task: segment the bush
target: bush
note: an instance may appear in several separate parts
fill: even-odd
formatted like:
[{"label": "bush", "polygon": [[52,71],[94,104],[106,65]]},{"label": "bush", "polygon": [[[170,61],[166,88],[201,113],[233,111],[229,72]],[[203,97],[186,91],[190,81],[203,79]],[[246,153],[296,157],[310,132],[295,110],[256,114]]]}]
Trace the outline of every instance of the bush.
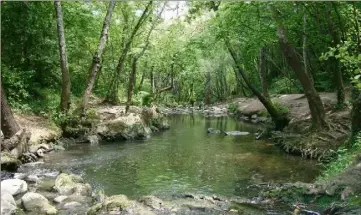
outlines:
[{"label": "bush", "polygon": [[238,105],[236,103],[232,103],[228,105],[228,112],[235,113],[237,112]]},{"label": "bush", "polygon": [[276,101],[272,101],[272,102],[274,106],[280,114],[285,115],[286,115],[290,112],[289,111],[288,107],[285,106]]},{"label": "bush", "polygon": [[270,93],[273,94],[281,94],[296,93],[301,92],[302,87],[301,87],[299,82],[295,80],[291,80],[285,77],[283,77],[278,79],[270,85]]}]

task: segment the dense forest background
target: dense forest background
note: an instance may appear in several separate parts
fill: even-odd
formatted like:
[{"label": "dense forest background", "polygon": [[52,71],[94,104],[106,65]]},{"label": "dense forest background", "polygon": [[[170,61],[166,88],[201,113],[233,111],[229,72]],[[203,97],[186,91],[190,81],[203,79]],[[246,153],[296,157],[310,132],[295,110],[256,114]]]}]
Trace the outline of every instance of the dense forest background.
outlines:
[{"label": "dense forest background", "polygon": [[[99,63],[99,70],[94,78],[93,94],[111,103],[129,103],[137,105],[147,105],[151,102],[164,103],[171,106],[201,102],[209,104],[240,96],[253,96],[254,93],[245,82],[238,71],[238,65],[243,70],[254,87],[265,94],[306,93],[293,66],[287,59],[287,54],[279,45],[280,37],[277,33],[281,26],[294,50],[302,70],[306,71],[318,92],[338,92],[339,106],[345,105],[344,94],[354,86],[359,86],[360,73],[359,66],[361,58],[360,24],[361,20],[361,4],[357,2],[228,2],[188,2],[181,5],[189,11],[171,19],[165,19],[164,11],[172,11],[176,14],[180,7],[177,2],[113,2],[109,26],[106,36],[103,53],[97,57]],[[2,82],[12,108],[39,113],[51,113],[58,109],[61,98],[61,91],[63,80],[59,58],[57,20],[53,2],[3,2],[1,18],[2,40]],[[71,91],[71,107],[76,108],[80,106],[86,88],[89,82],[89,74],[98,49],[99,40],[110,2],[62,2],[62,14]],[[233,60],[229,47],[237,54],[238,62]]]}]

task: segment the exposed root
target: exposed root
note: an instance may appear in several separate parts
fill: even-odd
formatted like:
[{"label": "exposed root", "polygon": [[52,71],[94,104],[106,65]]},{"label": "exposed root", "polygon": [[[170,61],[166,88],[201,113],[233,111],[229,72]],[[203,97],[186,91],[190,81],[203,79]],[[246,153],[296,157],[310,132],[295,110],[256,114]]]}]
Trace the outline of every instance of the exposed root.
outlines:
[{"label": "exposed root", "polygon": [[347,139],[348,135],[347,131],[343,129],[343,126],[339,124],[340,120],[338,119],[327,119],[327,126],[324,130],[318,131],[313,131],[310,129],[312,125],[310,120],[306,120],[294,122],[287,127],[283,132],[273,132],[271,137],[275,142],[278,145],[285,151],[288,153],[296,154],[313,159],[323,160],[328,159],[333,156],[338,147]]}]

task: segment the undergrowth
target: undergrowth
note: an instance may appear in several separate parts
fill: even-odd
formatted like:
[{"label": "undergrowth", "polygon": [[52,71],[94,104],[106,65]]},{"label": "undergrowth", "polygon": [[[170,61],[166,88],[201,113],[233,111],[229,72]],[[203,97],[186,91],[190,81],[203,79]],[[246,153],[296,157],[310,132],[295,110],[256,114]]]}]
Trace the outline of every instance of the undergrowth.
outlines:
[{"label": "undergrowth", "polygon": [[327,164],[326,163],[325,170],[317,179],[317,181],[321,181],[337,175],[347,168],[351,166],[351,165],[355,159],[361,152],[361,133],[359,133],[356,138],[351,147],[348,147],[344,146],[338,149],[336,155],[337,153],[335,160]]}]

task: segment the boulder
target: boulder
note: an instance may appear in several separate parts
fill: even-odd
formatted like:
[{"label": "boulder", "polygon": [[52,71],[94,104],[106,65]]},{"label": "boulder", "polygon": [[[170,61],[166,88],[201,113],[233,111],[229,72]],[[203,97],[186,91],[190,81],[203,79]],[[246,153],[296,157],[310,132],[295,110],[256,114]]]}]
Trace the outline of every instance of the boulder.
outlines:
[{"label": "boulder", "polygon": [[3,193],[2,191],[1,196],[1,215],[12,215],[15,211],[17,209],[15,200],[14,200],[13,196],[9,193]]},{"label": "boulder", "polygon": [[160,199],[154,196],[144,196],[140,198],[137,200],[141,203],[142,203],[147,206],[152,208],[153,209],[161,209],[163,206],[163,201]]},{"label": "boulder", "polygon": [[52,200],[56,203],[61,203],[69,197],[67,196],[59,196],[53,199],[55,200]]},{"label": "boulder", "polygon": [[29,146],[29,150],[27,150],[31,153],[36,153],[39,149],[43,149],[43,151],[50,151],[51,149],[51,147],[47,144],[44,143],[40,144],[33,144]]},{"label": "boulder", "polygon": [[58,212],[57,211],[54,206],[50,205],[49,201],[45,197],[40,194],[31,192],[29,192],[25,194],[21,199],[22,204],[27,211],[31,211],[41,213],[51,214],[55,214]]},{"label": "boulder", "polygon": [[28,175],[25,179],[26,181],[36,183],[40,182],[40,180],[38,176],[36,175]]},{"label": "boulder", "polygon": [[7,152],[1,152],[1,169],[4,170],[15,171],[21,163],[16,157],[11,154]]},{"label": "boulder", "polygon": [[218,134],[222,131],[212,128],[208,128],[207,131],[207,133],[212,134]]},{"label": "boulder", "polygon": [[1,193],[8,193],[14,196],[15,195],[26,192],[28,188],[27,184],[24,180],[16,179],[9,179],[1,181]]},{"label": "boulder", "polygon": [[251,134],[248,132],[234,131],[229,131],[227,132],[223,132],[227,135],[232,136],[245,136]]},{"label": "boulder", "polygon": [[119,117],[116,119],[100,124],[96,126],[96,132],[102,137],[109,140],[126,139],[126,140],[131,139],[144,139],[150,136],[151,131],[148,125],[144,123],[140,115],[135,114],[131,113],[128,115]]},{"label": "boulder", "polygon": [[92,206],[89,210],[87,214],[89,215],[104,214],[115,214],[116,211],[119,215],[121,211],[127,211],[132,209],[132,208],[135,204],[135,202],[128,199],[127,196],[123,195],[116,195],[108,197],[107,197],[103,203],[98,203]]},{"label": "boulder", "polygon": [[91,194],[91,186],[88,184],[83,183],[83,179],[79,176],[71,174],[70,175],[68,174],[62,173],[56,178],[54,187],[56,191],[63,195],[70,195],[74,194],[75,195],[86,196]]},{"label": "boulder", "polygon": [[81,203],[74,201],[66,203],[63,205],[63,208],[68,209],[72,209],[77,207],[81,207],[83,205]]},{"label": "boulder", "polygon": [[99,139],[97,135],[90,135],[86,137],[87,141],[92,145],[97,145],[99,143]]}]

